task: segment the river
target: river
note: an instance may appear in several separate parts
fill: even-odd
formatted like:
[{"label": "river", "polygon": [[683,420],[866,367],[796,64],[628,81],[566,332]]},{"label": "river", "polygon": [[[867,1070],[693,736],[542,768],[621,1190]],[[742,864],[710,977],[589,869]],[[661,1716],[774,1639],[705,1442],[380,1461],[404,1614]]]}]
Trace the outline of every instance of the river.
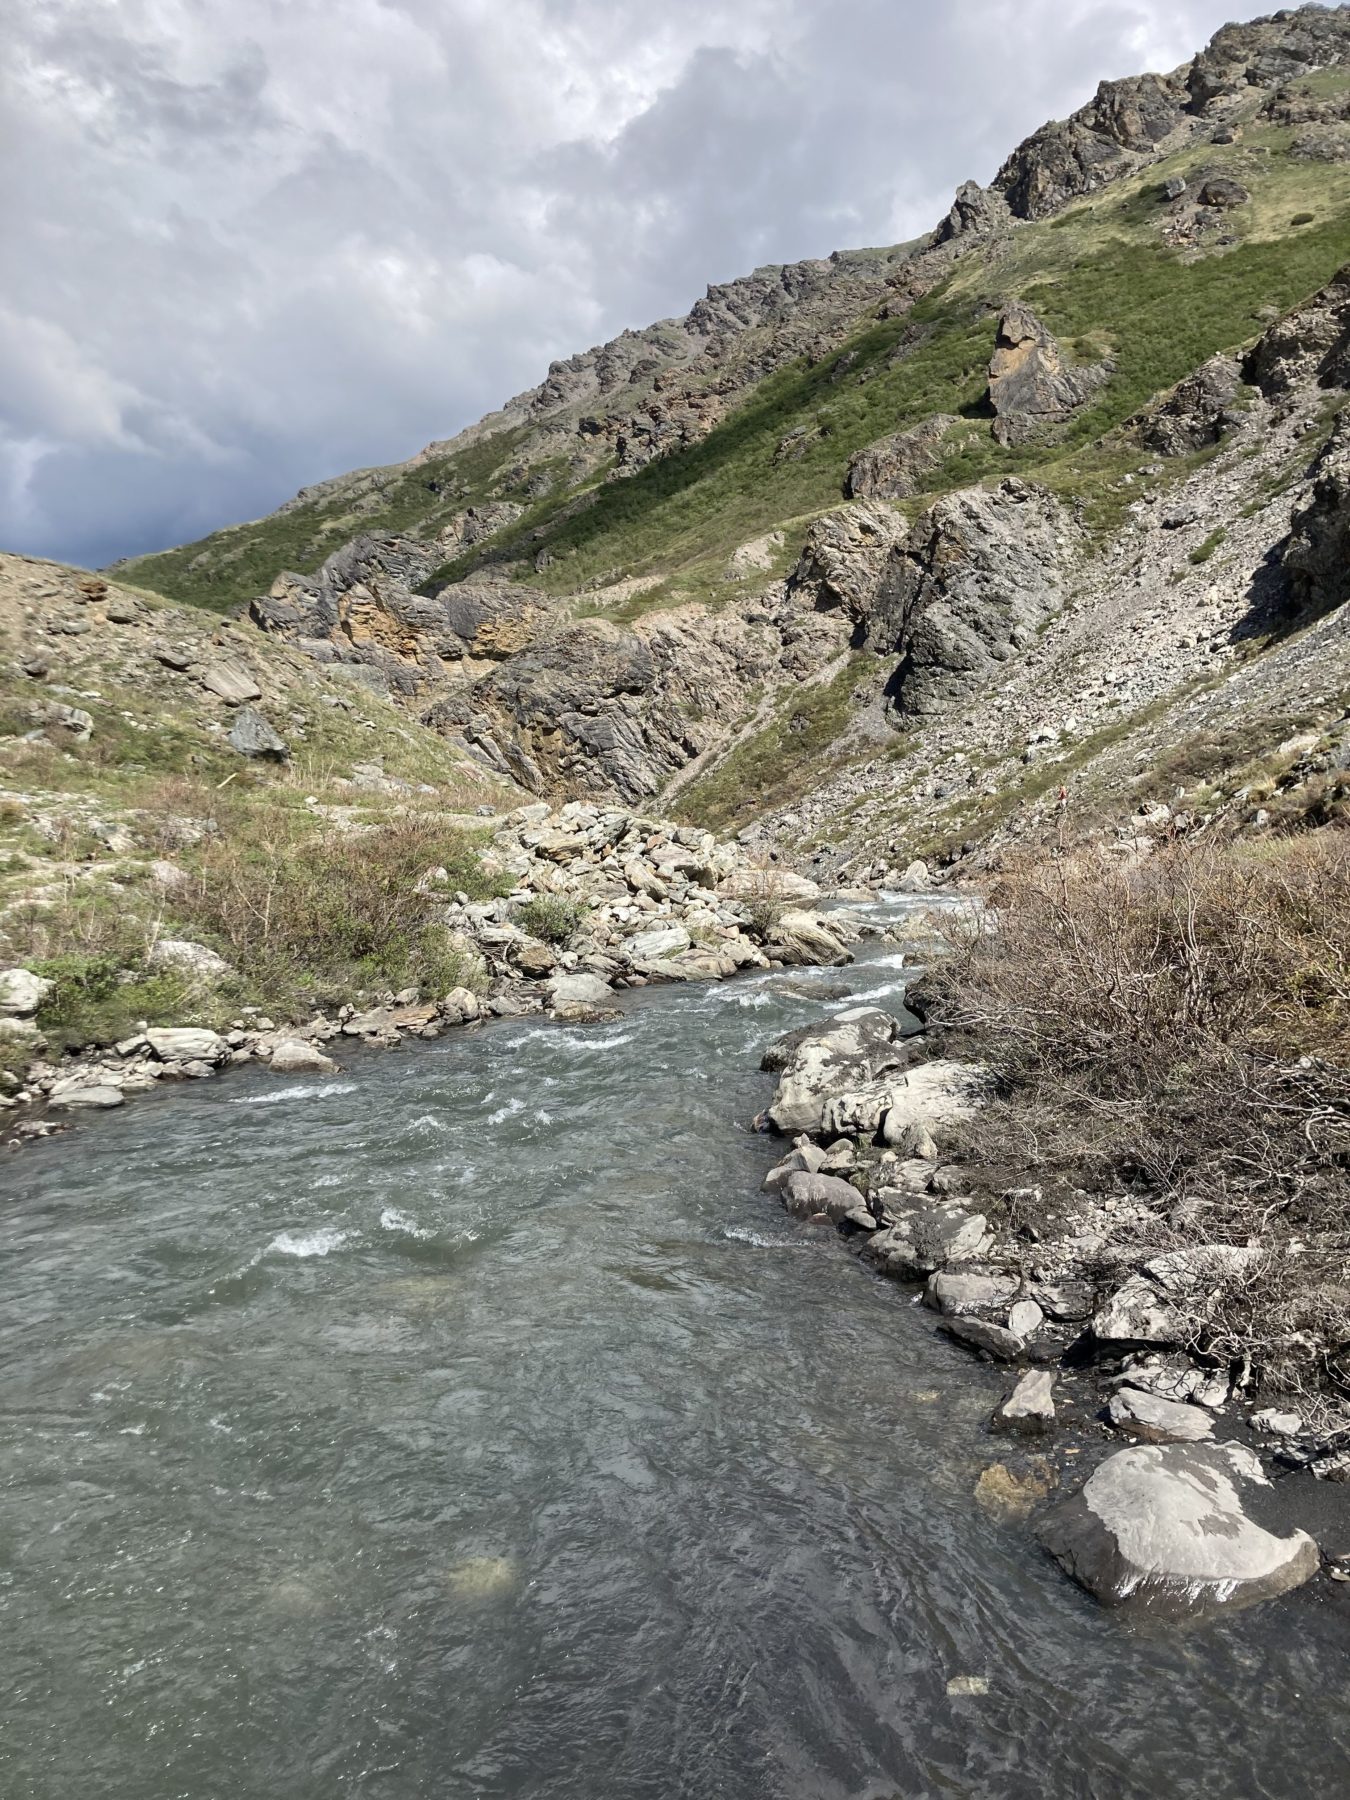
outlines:
[{"label": "river", "polygon": [[1,1161],[0,1792],[8,1800],[674,1800],[1117,1800],[1159,1796],[1297,1800],[1350,1785],[1350,1664],[1342,1622],[1308,1590],[1198,1631],[1130,1623],[1099,1609],[1038,1551],[1025,1526],[985,1512],[971,1497],[981,1469],[1008,1452],[983,1429],[1004,1379],[933,1334],[933,1318],[856,1262],[833,1235],[791,1223],[760,1185],[776,1146],[747,1128],[772,1089],[756,1065],[765,1041],[856,994],[895,999],[899,957],[881,949],[854,967],[637,993],[614,1024],[501,1023],[388,1054],[358,1053],[341,1077],[292,1081],[251,1071],[153,1096]]}]

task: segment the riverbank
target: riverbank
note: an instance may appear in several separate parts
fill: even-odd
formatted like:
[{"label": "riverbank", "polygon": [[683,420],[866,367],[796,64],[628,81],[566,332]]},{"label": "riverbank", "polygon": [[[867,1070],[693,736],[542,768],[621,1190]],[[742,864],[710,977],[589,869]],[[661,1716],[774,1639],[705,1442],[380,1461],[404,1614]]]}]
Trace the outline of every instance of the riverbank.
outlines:
[{"label": "riverbank", "polygon": [[[438,945],[422,961],[459,979],[438,990],[427,979],[397,991],[341,987],[351,972],[319,965],[310,988],[329,998],[296,1013],[294,991],[283,985],[272,994],[241,984],[237,964],[254,957],[262,908],[228,913],[240,923],[235,940],[218,930],[212,943],[190,940],[175,928],[173,889],[143,961],[173,978],[160,1016],[136,1018],[130,1000],[140,992],[133,973],[102,957],[92,1001],[89,959],[41,958],[0,973],[0,1046],[9,1049],[8,1094],[0,1094],[0,1122],[15,1142],[56,1129],[50,1114],[109,1110],[163,1082],[206,1078],[220,1070],[260,1062],[286,1075],[331,1073],[345,1042],[389,1047],[406,1037],[431,1038],[466,1022],[546,1013],[561,1020],[595,1020],[612,1009],[619,994],[656,983],[719,981],[748,970],[846,962],[859,939],[876,927],[839,906],[823,912],[815,882],[751,862],[740,846],[708,833],[619,809],[572,802],[556,810],[541,802],[517,809],[472,839],[458,838],[456,870],[422,861],[438,847],[434,836],[404,846],[385,886],[412,890],[418,932]],[[379,855],[378,839],[360,833],[336,840],[352,864]],[[406,892],[386,893],[386,908],[405,904]],[[351,896],[338,890],[332,903],[347,907]],[[195,916],[180,896],[178,918]],[[46,930],[40,907],[32,931]],[[67,1051],[51,1056],[50,1036]]]},{"label": "riverbank", "polygon": [[[1280,1329],[1312,1280],[1326,1282],[1329,1257],[1347,1250],[1334,1210],[1315,1233],[1305,1199],[1299,1238],[1267,1219],[1265,1232],[1204,1231],[1194,1210],[1183,1226],[1167,1196],[1098,1171],[1093,1187],[1052,1184],[1023,1149],[1033,1108],[993,1057],[993,1036],[943,1025],[986,964],[1007,984],[1023,946],[1007,915],[996,937],[980,922],[954,933],[913,1002],[934,1012],[929,1031],[878,1008],[853,1008],[771,1045],[762,1065],[779,1076],[776,1094],[760,1123],[793,1139],[793,1147],[766,1180],[792,1216],[836,1229],[869,1267],[902,1283],[939,1318],[935,1328],[981,1359],[1007,1369],[1010,1386],[990,1419],[990,1431],[1044,1448],[1068,1428],[1086,1450],[1122,1444],[1074,1498],[1042,1507],[1041,1533],[1068,1569],[1103,1599],[1183,1612],[1253,1601],[1309,1578],[1321,1560],[1307,1532],[1266,1533],[1248,1517],[1263,1468],[1279,1476],[1306,1469],[1332,1495],[1350,1478],[1350,1419],[1335,1377],[1335,1307],[1322,1301],[1320,1342],[1305,1332],[1296,1364]],[[1332,1577],[1350,1575],[1350,1508],[1329,1504],[1322,1550]],[[1220,1495],[1210,1536],[1179,1526],[1196,1480]],[[1044,1015],[1054,991],[1054,962],[1044,946],[1026,981]],[[1122,1545],[1139,1528],[1153,1533],[1143,1564]],[[1049,1498],[1032,1461],[1030,1500],[1026,1509]],[[1236,1559],[1222,1541],[1228,1533],[1245,1551]],[[1289,1370],[1324,1377],[1290,1384]]]}]

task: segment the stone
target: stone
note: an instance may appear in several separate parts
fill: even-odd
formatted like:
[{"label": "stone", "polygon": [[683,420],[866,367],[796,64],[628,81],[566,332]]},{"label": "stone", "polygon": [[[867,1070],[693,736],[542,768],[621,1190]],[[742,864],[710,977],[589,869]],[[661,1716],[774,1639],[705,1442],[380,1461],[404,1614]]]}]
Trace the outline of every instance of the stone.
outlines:
[{"label": "stone", "polygon": [[1044,1435],[1053,1429],[1057,1417],[1053,1394],[1055,1375],[1051,1369],[1035,1369],[1026,1371],[996,1409],[991,1420],[991,1430],[1030,1436]]},{"label": "stone", "polygon": [[1175,1401],[1127,1386],[1119,1389],[1112,1397],[1107,1410],[1110,1423],[1127,1434],[1147,1443],[1196,1442],[1213,1437],[1214,1416],[1201,1407]]},{"label": "stone", "polygon": [[1022,1339],[1031,1338],[1044,1322],[1044,1314],[1041,1307],[1032,1299],[1021,1299],[1014,1303],[1009,1312],[1007,1323],[1009,1330]]},{"label": "stone", "polygon": [[1020,1469],[1001,1462],[987,1466],[980,1474],[974,1490],[974,1498],[984,1511],[1012,1522],[1019,1522],[1028,1518],[1038,1504],[1054,1491],[1057,1479],[1054,1469],[1044,1457],[1031,1457]]},{"label": "stone", "polygon": [[42,724],[56,726],[72,741],[82,743],[90,740],[94,726],[93,716],[85,710],[57,702],[42,701],[34,704],[31,715]]},{"label": "stone", "polygon": [[941,497],[919,517],[886,558],[865,625],[866,647],[901,662],[888,687],[887,710],[902,717],[946,715],[1016,662],[1062,605],[1084,541],[1081,527],[1054,494],[1035,484],[1010,476],[991,488],[966,488]]},{"label": "stone", "polygon": [[1196,199],[1200,205],[1225,210],[1248,203],[1251,197],[1248,191],[1241,183],[1227,177],[1210,177],[1201,187]]},{"label": "stone", "polygon": [[160,939],[152,947],[146,960],[152,968],[173,970],[204,981],[215,981],[232,974],[231,965],[221,956],[205,946],[184,940]]},{"label": "stone", "polygon": [[1106,1606],[1130,1605],[1175,1617],[1200,1616],[1220,1608],[1236,1609],[1282,1594],[1306,1581],[1320,1566],[1316,1542],[1302,1529],[1282,1538],[1262,1529],[1245,1513],[1238,1485],[1265,1483],[1254,1453],[1236,1444],[1139,1445],[1113,1454],[1095,1470],[1076,1494],[1058,1504],[1041,1526],[1041,1542],[1069,1573]]},{"label": "stone", "polygon": [[[810,1218],[823,1213],[835,1224],[856,1212],[862,1204],[862,1196],[851,1184],[836,1177],[802,1170],[789,1173],[781,1185],[780,1192],[784,1206],[793,1217]],[[875,1221],[868,1216],[871,1228],[875,1230]]]},{"label": "stone", "polygon": [[216,661],[206,666],[200,678],[202,686],[232,706],[239,706],[261,698],[261,690],[250,669],[240,660],[231,658]]},{"label": "stone", "polygon": [[1005,1304],[1016,1289],[1016,1281],[1010,1277],[952,1270],[935,1272],[928,1280],[923,1297],[925,1305],[947,1316],[970,1316],[996,1310]]},{"label": "stone", "polygon": [[16,1019],[30,1018],[36,1013],[43,1002],[54,991],[55,983],[22,967],[0,971],[0,1015]]},{"label": "stone", "polygon": [[943,1320],[938,1329],[962,1344],[993,1360],[1003,1362],[1015,1362],[1021,1359],[1026,1351],[1024,1341],[1011,1331],[976,1317],[955,1316]]},{"label": "stone", "polygon": [[823,1132],[830,1103],[839,1090],[870,1082],[890,1068],[899,1068],[909,1055],[901,1046],[902,1027],[897,1019],[878,1008],[860,1007],[849,1009],[820,1024],[792,1034],[766,1054],[765,1061],[775,1063],[782,1071],[768,1117],[775,1130],[788,1135]]},{"label": "stone", "polygon": [[596,1010],[612,1007],[615,996],[609,984],[602,977],[589,973],[580,972],[555,975],[546,984],[545,990],[551,1007],[556,1011],[565,1008]]},{"label": "stone", "polygon": [[275,1073],[294,1074],[312,1073],[327,1074],[336,1072],[338,1064],[311,1043],[303,1039],[289,1038],[274,1043],[269,1063]]},{"label": "stone", "polygon": [[989,365],[988,400],[995,414],[991,430],[998,443],[1008,446],[1023,444],[1064,425],[1100,385],[1104,374],[1099,368],[1066,368],[1059,344],[1028,306],[1017,301],[1004,309],[999,321],[993,355]]},{"label": "stone", "polygon": [[225,1040],[213,1031],[199,1028],[161,1028],[148,1030],[144,1036],[156,1057],[162,1062],[183,1065],[194,1063],[213,1065],[224,1061],[228,1054],[228,1046]]},{"label": "stone", "polygon": [[1179,1341],[1183,1333],[1182,1321],[1172,1306],[1168,1304],[1154,1284],[1141,1274],[1129,1278],[1092,1317],[1091,1330],[1099,1343],[1110,1345],[1167,1344]]},{"label": "stone", "polygon": [[1190,454],[1218,443],[1239,416],[1233,409],[1242,382],[1239,364],[1233,357],[1219,353],[1177,384],[1164,398],[1130,420],[1145,447],[1167,457]]},{"label": "stone", "polygon": [[[961,1122],[973,1117],[990,1089],[989,1075],[982,1067],[946,1059],[934,1059],[909,1068],[888,1086],[881,1128],[884,1143],[898,1147],[908,1143],[907,1132],[918,1127],[931,1139],[932,1127]],[[849,1130],[846,1095],[837,1110],[837,1129]]]},{"label": "stone", "polygon": [[907,498],[939,485],[929,479],[944,457],[946,435],[958,425],[956,417],[938,414],[903,432],[877,440],[855,454],[849,464],[844,483],[846,496],[854,500],[873,499],[893,500]]},{"label": "stone", "polygon": [[287,760],[290,754],[289,746],[260,712],[251,707],[242,706],[228,734],[227,741],[236,752],[249,758],[270,760],[279,762]]},{"label": "stone", "polygon": [[1251,1429],[1264,1434],[1280,1437],[1296,1437],[1304,1430],[1304,1422],[1302,1416],[1296,1412],[1274,1408],[1268,1408],[1254,1413],[1250,1420]]},{"label": "stone", "polygon": [[481,1013],[481,1004],[477,995],[465,986],[457,986],[448,992],[442,1003],[442,1009],[449,1016],[457,1017],[461,1022],[479,1018]]},{"label": "stone", "polygon": [[631,961],[650,962],[671,958],[690,948],[692,940],[684,925],[670,924],[638,933],[622,942],[621,949]]},{"label": "stone", "polygon": [[124,1096],[120,1088],[106,1084],[91,1084],[73,1087],[51,1095],[49,1105],[63,1109],[109,1110],[124,1105]]}]

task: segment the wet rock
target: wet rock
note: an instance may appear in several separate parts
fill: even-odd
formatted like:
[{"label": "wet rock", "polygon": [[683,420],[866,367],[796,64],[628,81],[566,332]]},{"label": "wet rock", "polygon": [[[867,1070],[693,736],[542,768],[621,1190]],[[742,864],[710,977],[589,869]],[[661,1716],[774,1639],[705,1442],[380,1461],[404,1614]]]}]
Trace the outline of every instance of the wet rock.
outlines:
[{"label": "wet rock", "polygon": [[336,1072],[338,1064],[312,1044],[304,1039],[287,1038],[274,1043],[270,1059],[270,1067],[275,1073],[292,1074],[330,1074]]},{"label": "wet rock", "polygon": [[615,995],[609,984],[600,976],[580,972],[555,975],[545,984],[550,1007],[556,1012],[578,1009],[589,1012],[612,1007]]},{"label": "wet rock", "polygon": [[0,1016],[16,1019],[28,1018],[35,1014],[43,1002],[53,992],[55,983],[22,967],[0,971]]},{"label": "wet rock", "polygon": [[991,1429],[1020,1435],[1035,1436],[1045,1435],[1053,1429],[1057,1417],[1053,1394],[1055,1376],[1053,1370],[1035,1369],[1024,1373],[996,1409],[991,1420]]},{"label": "wet rock", "polygon": [[992,1360],[1003,1362],[1018,1362],[1025,1355],[1025,1342],[1010,1330],[975,1317],[956,1316],[946,1319],[937,1327],[943,1333]]},{"label": "wet rock", "polygon": [[1069,1573],[1107,1606],[1131,1604],[1174,1617],[1248,1605],[1298,1586],[1316,1571],[1320,1559],[1315,1541],[1303,1530],[1282,1539],[1262,1529],[1244,1512],[1238,1485],[1263,1482],[1259,1460],[1238,1445],[1170,1444],[1141,1446],[1112,1454],[1088,1479],[1078,1493],[1056,1506],[1041,1528],[1041,1541]]},{"label": "wet rock", "polygon": [[1170,1400],[1130,1387],[1122,1387],[1112,1397],[1107,1410],[1110,1423],[1127,1434],[1147,1443],[1196,1442],[1213,1437],[1213,1415],[1200,1407]]},{"label": "wet rock", "polygon": [[[835,1224],[857,1212],[864,1205],[859,1191],[846,1181],[826,1174],[798,1171],[788,1174],[782,1183],[780,1191],[784,1206],[791,1215],[798,1218],[810,1218],[823,1213]],[[875,1221],[868,1216],[868,1224],[875,1229]]]},{"label": "wet rock", "polygon": [[250,707],[243,707],[236,718],[228,735],[228,743],[239,754],[255,759],[285,761],[290,755],[289,746],[258,711]]},{"label": "wet rock", "polygon": [[110,1110],[124,1105],[124,1096],[120,1088],[110,1085],[93,1084],[81,1086],[76,1086],[51,1094],[49,1105],[63,1109]]},{"label": "wet rock", "polygon": [[1013,1522],[1025,1520],[1042,1500],[1054,1491],[1058,1479],[1052,1465],[1043,1457],[1030,1457],[1019,1468],[1000,1462],[986,1467],[979,1476],[974,1491],[974,1499],[986,1512]]},{"label": "wet rock", "polygon": [[910,1054],[901,1047],[901,1022],[878,1008],[861,1007],[844,1011],[819,1025],[793,1034],[786,1045],[778,1087],[767,1116],[775,1129],[785,1134],[822,1132],[832,1097],[840,1090],[872,1082],[887,1069],[899,1067]]}]

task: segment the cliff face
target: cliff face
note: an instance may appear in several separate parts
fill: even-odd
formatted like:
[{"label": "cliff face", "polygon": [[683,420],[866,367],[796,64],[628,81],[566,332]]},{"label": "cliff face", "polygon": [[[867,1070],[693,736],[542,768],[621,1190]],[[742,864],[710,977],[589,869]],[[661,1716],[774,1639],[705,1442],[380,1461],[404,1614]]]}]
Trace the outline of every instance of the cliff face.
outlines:
[{"label": "cliff face", "polygon": [[[1350,11],[1308,7],[1225,29],[1182,70],[1103,84],[1088,105],[1019,145],[987,189],[967,182],[931,236],[920,243],[773,268],[712,288],[687,314],[554,364],[542,383],[460,435],[390,469],[357,472],[305,491],[271,518],[133,565],[134,579],[206,606],[243,606],[248,623],[407,712],[485,768],[547,796],[676,799],[692,816],[757,828],[853,864],[877,848],[951,854],[1001,831],[1050,769],[1097,765],[1083,738],[1090,722],[1117,756],[1142,711],[1155,723],[1231,662],[1252,682],[1286,653],[1270,637],[1310,613],[1335,615],[1344,490],[1337,438],[1317,461],[1349,372],[1342,267],[1350,250]],[[1311,710],[1331,705],[1338,657],[1327,653],[1325,690]]]}]

